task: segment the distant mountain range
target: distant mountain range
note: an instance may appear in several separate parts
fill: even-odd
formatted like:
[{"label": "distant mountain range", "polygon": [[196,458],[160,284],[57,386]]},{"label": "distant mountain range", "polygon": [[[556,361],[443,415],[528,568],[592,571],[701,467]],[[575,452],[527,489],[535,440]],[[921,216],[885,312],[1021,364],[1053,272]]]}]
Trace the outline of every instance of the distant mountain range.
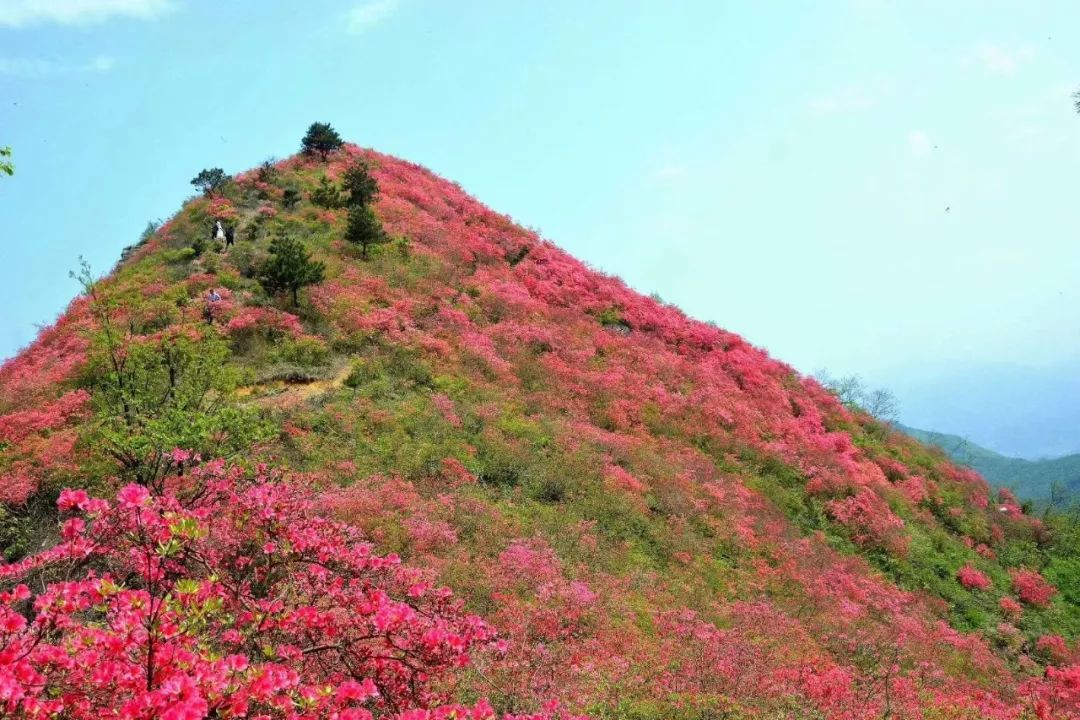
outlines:
[{"label": "distant mountain range", "polygon": [[954,461],[971,467],[979,472],[994,486],[1011,488],[1019,497],[1036,501],[1049,499],[1052,486],[1056,483],[1060,484],[1063,490],[1072,495],[1080,494],[1080,454],[1072,454],[1050,459],[1032,460],[1007,456],[981,446],[957,435],[917,429],[897,423],[897,428],[917,440],[939,447]]},{"label": "distant mountain range", "polygon": [[874,378],[874,384],[888,388],[897,398],[906,424],[918,428],[943,429],[961,429],[964,436],[985,447],[992,448],[1008,457],[1033,459],[1056,458],[1080,451],[1080,360],[1075,359],[1048,366],[1027,366],[1015,364],[981,364],[973,362],[960,368],[936,367],[932,364],[906,368],[904,373]]}]

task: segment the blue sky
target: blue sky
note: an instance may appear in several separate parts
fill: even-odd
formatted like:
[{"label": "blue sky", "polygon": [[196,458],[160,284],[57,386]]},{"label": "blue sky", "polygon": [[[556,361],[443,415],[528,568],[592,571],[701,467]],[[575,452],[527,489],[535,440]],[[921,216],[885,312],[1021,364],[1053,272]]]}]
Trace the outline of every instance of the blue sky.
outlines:
[{"label": "blue sky", "polygon": [[[104,272],[151,218],[167,217],[191,191],[188,181],[203,167],[220,166],[232,173],[293,152],[310,121],[328,120],[348,139],[425,164],[590,263],[738,333],[806,372],[856,373],[898,392],[906,422],[964,434],[1007,451],[1034,454],[1080,450],[1080,365],[1080,161],[1080,123],[1068,94],[1080,84],[1080,6],[1070,1],[794,0],[782,3],[546,0],[542,2],[401,0],[287,3],[193,0],[0,0],[0,144],[14,147],[16,177],[0,179],[0,240],[6,259],[0,277],[0,357],[10,356],[63,307],[76,289],[66,276],[80,254]],[[1019,440],[1021,426],[1047,440]]]}]

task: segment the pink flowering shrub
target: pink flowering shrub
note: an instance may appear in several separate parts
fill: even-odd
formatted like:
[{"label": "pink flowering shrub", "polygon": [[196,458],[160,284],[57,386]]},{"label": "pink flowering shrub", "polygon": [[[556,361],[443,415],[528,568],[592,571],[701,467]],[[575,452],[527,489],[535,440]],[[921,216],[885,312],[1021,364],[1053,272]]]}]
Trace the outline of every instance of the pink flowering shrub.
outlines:
[{"label": "pink flowering shrub", "polygon": [[904,521],[894,514],[887,505],[874,491],[864,488],[854,495],[841,499],[829,501],[826,506],[833,519],[851,530],[853,539],[858,543],[888,547],[903,554],[907,538],[903,533]]},{"label": "pink flowering shrub", "polygon": [[0,416],[0,443],[11,444],[21,443],[31,435],[59,428],[85,412],[90,395],[82,389],[66,393],[54,402],[42,407],[37,407]]},{"label": "pink flowering shrub", "polygon": [[991,587],[991,581],[984,573],[969,565],[964,565],[956,574],[957,581],[964,587],[970,590],[985,590]]},{"label": "pink flowering shrub", "polygon": [[249,337],[258,335],[269,338],[285,336],[299,337],[304,331],[298,318],[292,314],[271,308],[259,307],[244,307],[225,323],[226,331],[231,335],[237,337]]},{"label": "pink flowering shrub", "polygon": [[1067,644],[1065,640],[1062,636],[1054,634],[1040,636],[1036,641],[1035,646],[1036,650],[1050,662],[1054,664],[1064,664],[1069,658],[1071,654]]},{"label": "pink flowering shrub", "polygon": [[1010,572],[1014,589],[1022,601],[1030,605],[1041,608],[1047,607],[1057,591],[1055,587],[1047,582],[1038,572],[1027,569],[1018,569]]},{"label": "pink flowering shrub", "polygon": [[216,196],[210,200],[207,211],[210,216],[216,220],[229,221],[234,221],[240,216],[233,202],[227,198],[222,196]]},{"label": "pink flowering shrub", "polygon": [[1004,615],[1011,620],[1016,621],[1023,615],[1023,606],[1012,597],[1005,596],[1000,599],[999,603],[999,607]]},{"label": "pink flowering shrub", "polygon": [[447,423],[454,427],[461,427],[462,422],[456,411],[454,403],[452,399],[444,393],[434,393],[431,397],[432,402],[439,413]]},{"label": "pink flowering shrub", "polygon": [[[59,545],[0,570],[7,589],[0,593],[0,705],[8,715],[23,717],[186,719],[221,717],[370,719],[374,716],[415,719],[432,717],[493,718],[485,702],[471,708],[448,708],[429,715],[426,709],[444,700],[434,681],[469,661],[469,653],[494,639],[493,631],[478,618],[463,614],[447,589],[434,587],[426,573],[403,566],[395,556],[380,556],[348,526],[315,517],[305,491],[263,475],[250,480],[216,462],[195,469],[176,493],[154,498],[141,486],[127,485],[112,502],[91,498],[83,491],[63,491],[57,505],[68,514]],[[47,584],[34,578],[53,577],[61,568],[66,579]]]},{"label": "pink flowering shrub", "polygon": [[1074,718],[1080,716],[1077,711],[1080,706],[1080,665],[1075,664],[1059,668],[1050,666],[1046,670],[1044,680],[1031,680],[1025,689],[1032,698],[1035,717],[1039,720],[1058,720],[1062,718]]}]

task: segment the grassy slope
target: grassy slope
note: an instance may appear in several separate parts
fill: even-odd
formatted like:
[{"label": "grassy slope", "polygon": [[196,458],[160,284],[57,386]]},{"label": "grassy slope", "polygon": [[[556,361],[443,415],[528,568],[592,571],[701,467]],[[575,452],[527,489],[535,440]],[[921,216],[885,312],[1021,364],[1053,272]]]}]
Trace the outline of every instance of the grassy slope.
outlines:
[{"label": "grassy slope", "polygon": [[[501,709],[521,708],[555,693],[601,717],[877,717],[941,707],[956,717],[983,717],[1023,703],[1022,683],[1043,673],[1035,639],[1052,631],[1073,640],[1080,630],[1080,575],[1056,554],[1045,528],[1018,512],[998,513],[981,478],[948,464],[943,455],[842,407],[818,386],[727,332],[695,322],[593,271],[419,167],[367,152],[383,191],[376,210],[397,241],[364,261],[342,241],[344,212],[280,204],[284,187],[310,191],[325,171],[336,177],[344,162],[283,161],[269,183],[249,172],[228,190],[226,207],[195,198],[118,267],[102,288],[157,326],[200,326],[207,288],[225,289],[216,324],[245,380],[233,401],[260,407],[280,432],[242,458],[281,465],[302,481],[325,485],[328,511],[363,526],[382,547],[431,568],[512,640],[507,657],[484,661],[462,680],[461,695],[487,694]],[[11,539],[39,528],[58,485],[112,483],[108,459],[84,440],[93,417],[83,410],[0,447],[0,484],[33,483],[34,491],[6,517]],[[12,418],[78,387],[91,319],[78,300],[58,324],[0,372],[0,413]],[[271,236],[280,230],[301,237],[327,266],[327,279],[295,310],[302,332],[265,320],[279,315],[251,275]],[[1062,590],[1045,609],[1028,605],[1019,619],[1004,615],[998,600],[1014,595],[1008,570],[1019,565],[1040,570]],[[237,212],[241,239],[234,250],[193,259],[189,246],[207,231],[211,212]],[[993,582],[989,590],[967,590],[955,578],[965,564],[979,568]]]}]

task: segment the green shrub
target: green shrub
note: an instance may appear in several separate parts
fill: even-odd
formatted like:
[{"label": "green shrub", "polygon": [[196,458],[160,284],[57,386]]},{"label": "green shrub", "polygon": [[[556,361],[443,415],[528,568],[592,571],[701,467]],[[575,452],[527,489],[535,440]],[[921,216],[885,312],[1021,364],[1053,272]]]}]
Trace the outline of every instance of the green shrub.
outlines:
[{"label": "green shrub", "polygon": [[346,206],[346,197],[340,188],[325,176],[322,176],[318,185],[311,193],[311,202],[317,206],[326,209],[337,209]]},{"label": "green shrub", "polygon": [[316,337],[302,337],[302,338],[286,341],[279,350],[279,357],[284,361],[306,367],[312,367],[324,365],[327,361],[331,352],[324,341]]}]

